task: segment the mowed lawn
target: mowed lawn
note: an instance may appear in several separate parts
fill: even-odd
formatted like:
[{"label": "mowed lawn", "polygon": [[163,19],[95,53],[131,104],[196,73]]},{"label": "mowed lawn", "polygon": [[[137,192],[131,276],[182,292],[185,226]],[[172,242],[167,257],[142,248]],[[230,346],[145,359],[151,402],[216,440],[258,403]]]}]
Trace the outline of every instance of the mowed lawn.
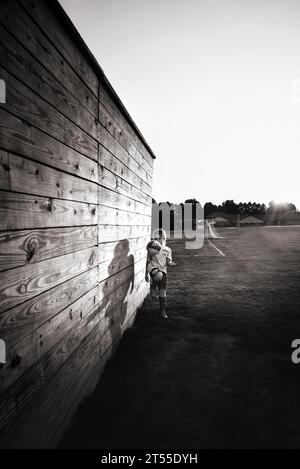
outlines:
[{"label": "mowed lawn", "polygon": [[80,407],[60,447],[103,448],[273,448],[300,447],[300,366],[291,362],[291,340],[300,337],[300,227],[259,227],[255,228],[242,228],[239,240],[234,229],[224,229],[220,232],[225,238],[210,240],[225,256],[207,242],[201,250],[186,250],[184,240],[169,240],[177,266],[169,269],[168,300],[169,321],[158,318],[156,301],[147,298],[134,325],[125,335],[115,355],[107,367],[102,380],[95,391]]}]

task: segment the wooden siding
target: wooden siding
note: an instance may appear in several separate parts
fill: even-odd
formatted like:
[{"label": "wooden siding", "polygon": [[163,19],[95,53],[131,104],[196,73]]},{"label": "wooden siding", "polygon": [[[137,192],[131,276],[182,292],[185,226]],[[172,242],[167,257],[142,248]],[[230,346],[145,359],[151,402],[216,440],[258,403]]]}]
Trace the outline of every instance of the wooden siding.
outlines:
[{"label": "wooden siding", "polygon": [[137,310],[149,291],[145,279],[145,247],[150,237],[153,154],[94,59],[55,0],[0,0],[0,78],[5,80],[7,92],[6,103],[0,105],[0,338],[6,341],[7,363],[0,365],[0,447],[35,448],[55,447],[81,400],[94,389],[106,364],[127,327],[132,326]]}]

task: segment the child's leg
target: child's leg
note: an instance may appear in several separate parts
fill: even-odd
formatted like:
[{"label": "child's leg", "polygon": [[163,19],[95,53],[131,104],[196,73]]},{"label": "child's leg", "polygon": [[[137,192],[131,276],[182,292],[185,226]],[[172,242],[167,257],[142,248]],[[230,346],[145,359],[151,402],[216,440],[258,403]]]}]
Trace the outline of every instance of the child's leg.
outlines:
[{"label": "child's leg", "polygon": [[166,275],[164,275],[164,277],[159,286],[159,312],[162,317],[166,319],[168,318],[168,316],[166,312]]},{"label": "child's leg", "polygon": [[150,272],[150,293],[152,298],[158,299],[159,294],[158,293],[158,283],[155,279],[155,276],[159,269],[155,268]]},{"label": "child's leg", "polygon": [[168,317],[166,311],[166,296],[160,296],[159,299],[159,311],[160,315],[166,318]]},{"label": "child's leg", "polygon": [[150,291],[151,297],[156,299],[158,298],[158,294],[157,285],[155,282],[151,281],[150,287]]}]

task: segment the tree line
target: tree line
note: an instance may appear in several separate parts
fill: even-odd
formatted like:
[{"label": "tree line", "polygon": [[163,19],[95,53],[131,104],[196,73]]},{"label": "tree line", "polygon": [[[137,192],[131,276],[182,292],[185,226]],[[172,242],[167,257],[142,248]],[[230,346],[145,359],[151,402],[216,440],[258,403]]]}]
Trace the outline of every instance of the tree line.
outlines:
[{"label": "tree line", "polygon": [[278,203],[271,201],[267,207],[264,203],[250,202],[243,202],[235,203],[234,200],[227,200],[218,205],[209,202],[204,205],[205,216],[208,216],[212,214],[217,211],[220,211],[227,214],[236,215],[251,215],[260,217],[264,218],[266,215],[270,215],[275,214],[279,216],[285,213],[293,213],[297,211],[295,204],[287,202],[285,203]]},{"label": "tree line", "polygon": [[[295,213],[297,210],[296,204],[290,202],[278,203],[272,201],[267,205],[263,203],[251,202],[243,202],[235,203],[234,200],[227,200],[218,205],[211,202],[204,203],[204,216],[207,217],[216,212],[221,212],[229,215],[244,216],[251,215],[264,218],[268,215],[272,215],[276,214],[278,216],[288,213]],[[195,198],[185,200],[183,203],[176,204],[169,202],[162,202],[174,207],[176,209],[184,206],[184,203],[188,203],[195,205],[200,202]],[[152,203],[157,203],[153,198]]]},{"label": "tree line", "polygon": [[[237,219],[238,216],[243,217],[251,215],[259,218],[263,220],[267,218],[271,219],[273,223],[278,221],[283,214],[294,213],[298,210],[294,203],[278,203],[271,201],[267,207],[264,203],[250,202],[243,202],[235,203],[234,200],[227,200],[218,205],[208,202],[204,204],[204,213],[199,217],[199,209],[197,214],[196,208],[199,203],[197,199],[186,199],[184,203],[175,204],[168,201],[158,203],[152,198],[153,205],[152,218],[152,223],[156,224],[153,220],[157,220],[159,228],[163,227],[163,213],[168,213],[167,218],[171,231],[175,230],[175,220],[181,220],[182,230],[187,222],[193,229],[196,229],[198,218],[207,218],[218,212],[231,216],[233,219]],[[192,211],[186,212],[185,207],[188,203],[192,205]],[[154,213],[158,214],[158,220],[154,215]]]}]

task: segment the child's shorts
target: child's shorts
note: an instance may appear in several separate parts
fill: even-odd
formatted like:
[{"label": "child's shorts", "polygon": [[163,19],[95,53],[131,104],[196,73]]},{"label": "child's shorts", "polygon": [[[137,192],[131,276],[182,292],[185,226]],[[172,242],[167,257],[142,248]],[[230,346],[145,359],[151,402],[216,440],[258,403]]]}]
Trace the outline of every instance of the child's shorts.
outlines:
[{"label": "child's shorts", "polygon": [[[166,297],[167,281],[167,277],[166,273],[157,268],[155,268],[151,270],[150,274],[152,287],[155,288],[157,287],[159,294],[160,297]],[[154,280],[155,275],[158,271],[162,273],[163,275],[162,280],[158,281],[158,282]]]}]

